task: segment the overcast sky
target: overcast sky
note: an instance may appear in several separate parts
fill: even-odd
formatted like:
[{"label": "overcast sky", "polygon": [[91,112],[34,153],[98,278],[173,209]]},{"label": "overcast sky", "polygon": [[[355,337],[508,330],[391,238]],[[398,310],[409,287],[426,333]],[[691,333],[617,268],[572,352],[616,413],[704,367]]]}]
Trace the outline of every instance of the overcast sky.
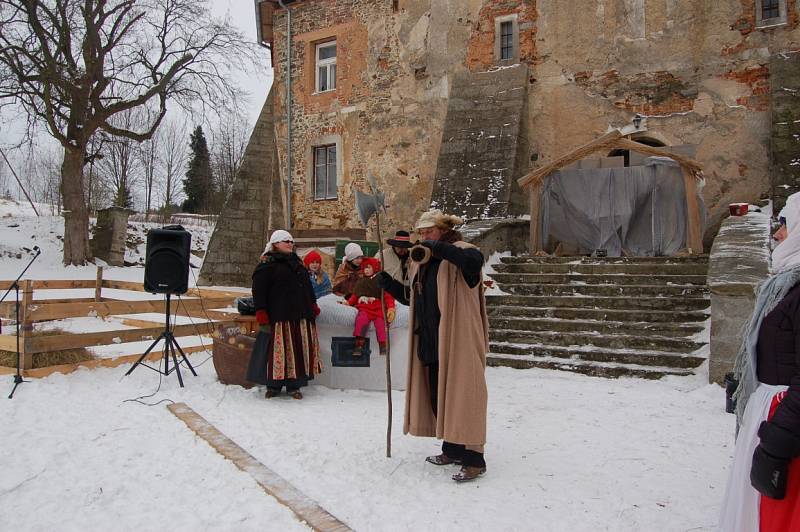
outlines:
[{"label": "overcast sky", "polygon": [[[253,126],[267,96],[272,80],[272,71],[268,68],[259,71],[255,68],[247,72],[241,72],[236,80],[240,87],[247,91],[249,95],[245,109],[249,123]],[[238,27],[249,37],[252,42],[256,43],[256,31],[255,10],[253,0],[209,0],[209,4],[213,13],[221,17],[229,15],[233,23]],[[24,177],[25,171],[23,158],[26,154],[19,152],[9,152],[8,147],[19,143],[24,131],[25,120],[21,114],[7,111],[0,116],[0,148],[4,148],[19,174]],[[56,141],[47,135],[45,129],[41,128],[39,138],[35,140],[35,148],[43,148],[57,146]],[[260,48],[265,66],[269,61],[269,54],[267,48]]]},{"label": "overcast sky", "polygon": [[[250,0],[210,0],[213,12],[219,16],[230,15],[232,22],[248,36],[252,42],[256,42],[256,27],[254,2]],[[250,100],[248,104],[248,117],[251,124],[253,124],[259,113],[267,96],[267,92],[272,80],[272,74],[269,70],[265,75],[248,73],[242,73],[238,81],[241,86],[250,93]],[[264,47],[263,54],[265,65],[269,62],[269,51]]]}]

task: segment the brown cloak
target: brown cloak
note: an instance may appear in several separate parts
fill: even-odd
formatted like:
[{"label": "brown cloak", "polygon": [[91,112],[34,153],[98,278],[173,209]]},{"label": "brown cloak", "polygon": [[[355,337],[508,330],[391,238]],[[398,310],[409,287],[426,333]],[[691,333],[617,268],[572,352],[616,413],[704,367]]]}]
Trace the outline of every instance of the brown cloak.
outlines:
[{"label": "brown cloak", "polygon": [[[444,259],[439,266],[437,278],[439,307],[441,314],[439,334],[438,416],[434,417],[431,406],[429,381],[426,369],[417,356],[417,342],[413,332],[413,326],[409,326],[409,347],[404,434],[434,437],[450,442],[473,446],[485,445],[488,393],[484,374],[488,347],[488,325],[482,280],[475,288],[469,288],[457,267]],[[409,268],[409,279],[415,279],[419,266],[411,261]],[[409,323],[414,324],[414,289],[411,294]],[[475,248],[470,244],[460,241],[453,244],[461,248]]]}]

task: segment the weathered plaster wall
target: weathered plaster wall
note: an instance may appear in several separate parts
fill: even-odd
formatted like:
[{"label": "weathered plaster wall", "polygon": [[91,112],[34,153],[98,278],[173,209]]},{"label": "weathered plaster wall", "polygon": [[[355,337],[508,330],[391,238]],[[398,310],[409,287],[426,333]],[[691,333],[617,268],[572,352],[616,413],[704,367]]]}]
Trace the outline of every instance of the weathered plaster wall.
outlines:
[{"label": "weathered plaster wall", "polygon": [[548,160],[605,132],[608,128],[628,125],[636,113],[646,116],[646,128],[671,144],[696,144],[698,161],[704,165],[706,180],[703,196],[710,211],[709,226],[713,232],[727,211],[727,204],[734,201],[754,201],[769,192],[769,142],[771,126],[769,91],[769,62],[772,55],[800,47],[796,1],[789,0],[789,24],[769,29],[755,29],[754,1],[702,2],[691,0],[583,0],[570,2],[536,0],[536,55],[531,66],[530,107],[531,155],[539,160]]},{"label": "weathered plaster wall", "polygon": [[[694,0],[430,0],[309,0],[293,3],[293,38],[294,121],[292,202],[296,227],[355,227],[359,225],[353,208],[352,187],[366,188],[365,177],[372,172],[387,195],[390,227],[408,226],[429,203],[452,80],[455,73],[484,71],[495,66],[496,18],[514,16],[519,30],[517,55],[530,69],[526,116],[520,129],[530,147],[521,151],[520,160],[536,166],[606,132],[608,128],[628,125],[636,113],[645,116],[642,134],[669,144],[695,144],[697,159],[704,165],[706,180],[703,196],[710,211],[708,237],[715,231],[732,201],[753,201],[769,193],[771,120],[770,61],[778,54],[800,50],[798,0],[788,0],[788,24],[769,28],[756,28],[755,1],[701,2]],[[313,201],[308,147],[324,136],[339,139],[342,158],[338,195],[335,201]],[[282,174],[286,168],[284,102],[285,12],[275,13],[275,46],[276,130]],[[336,92],[313,96],[313,44],[331,38],[337,38],[339,79]]]},{"label": "weathered plaster wall", "polygon": [[[299,228],[328,227],[360,227],[354,207],[353,188],[367,190],[366,177],[372,173],[385,193],[388,206],[386,230],[408,226],[429,204],[454,61],[463,64],[471,14],[479,8],[479,2],[447,0],[432,2],[399,1],[397,11],[392,10],[392,3],[379,0],[315,0],[295,4],[293,8],[293,80],[292,205],[294,226]],[[340,139],[340,169],[337,200],[314,201],[309,148],[325,136]],[[275,91],[276,132],[282,173],[286,171],[285,64],[286,17],[284,12],[277,10],[275,21]],[[337,90],[314,95],[314,44],[332,38],[337,40]]]}]

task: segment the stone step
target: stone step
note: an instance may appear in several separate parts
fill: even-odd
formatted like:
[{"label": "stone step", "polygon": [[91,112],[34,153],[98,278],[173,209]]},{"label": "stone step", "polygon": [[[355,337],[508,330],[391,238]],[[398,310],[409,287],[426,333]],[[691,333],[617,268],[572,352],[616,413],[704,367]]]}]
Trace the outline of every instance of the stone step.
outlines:
[{"label": "stone step", "polygon": [[489,329],[490,341],[529,345],[533,344],[540,345],[569,347],[574,346],[589,346],[618,349],[638,349],[688,353],[701,348],[704,344],[685,338],[653,335],[647,336],[623,334],[563,331],[496,329]]},{"label": "stone step", "polygon": [[702,296],[708,293],[708,288],[704,286],[641,285],[565,284],[501,284],[500,289],[507,293],[525,295],[559,296],[582,295],[586,296],[621,297],[660,297],[669,298]]},{"label": "stone step", "polygon": [[686,370],[664,367],[646,367],[622,364],[613,364],[589,363],[578,361],[567,361],[563,359],[552,358],[508,356],[490,353],[487,357],[487,365],[497,367],[509,367],[517,369],[528,369],[535,368],[564,371],[605,378],[633,377],[654,380],[660,379],[666,376],[688,376],[693,374],[693,370]]},{"label": "stone step", "polygon": [[583,348],[543,345],[524,345],[501,342],[490,342],[490,353],[502,355],[508,358],[515,357],[565,359],[585,363],[614,364],[632,364],[645,367],[652,366],[685,370],[697,368],[705,361],[705,357],[658,350],[646,350],[581,347]]},{"label": "stone step", "polygon": [[570,296],[503,295],[491,295],[486,297],[488,305],[501,306],[590,308],[601,309],[630,310],[690,311],[696,311],[706,309],[710,306],[710,300],[704,297],[658,298],[642,297],[638,298],[626,297]]},{"label": "stone step", "polygon": [[572,283],[581,284],[652,285],[674,285],[678,286],[693,285],[707,285],[707,275],[663,275],[657,274],[647,275],[625,274],[606,274],[600,275],[573,273],[544,273],[540,274],[528,273],[495,273],[489,275],[495,282],[505,284],[568,284]]},{"label": "stone step", "polygon": [[708,255],[698,255],[683,257],[609,257],[567,256],[558,257],[550,256],[539,256],[521,255],[519,256],[505,256],[500,258],[501,262],[505,264],[534,263],[539,264],[579,263],[590,264],[695,264],[708,262]]},{"label": "stone step", "polygon": [[492,302],[492,298],[487,305],[487,313],[491,317],[547,318],[563,320],[585,320],[627,322],[644,322],[659,323],[668,322],[683,323],[690,322],[695,323],[704,322],[708,317],[708,313],[703,311],[626,310],[558,307],[533,307],[500,305]]},{"label": "stone step", "polygon": [[529,318],[508,314],[501,316],[489,316],[490,330],[498,329],[524,331],[562,331],[625,334],[632,334],[642,336],[659,336],[690,337],[702,331],[704,327],[702,323],[658,322],[633,322],[611,321],[576,320]]},{"label": "stone step", "polygon": [[570,263],[529,263],[500,263],[492,265],[493,269],[498,273],[541,274],[549,273],[554,274],[587,274],[602,275],[611,274],[654,275],[707,275],[708,266],[704,263],[676,263],[672,264],[652,263],[587,264],[578,262]]}]

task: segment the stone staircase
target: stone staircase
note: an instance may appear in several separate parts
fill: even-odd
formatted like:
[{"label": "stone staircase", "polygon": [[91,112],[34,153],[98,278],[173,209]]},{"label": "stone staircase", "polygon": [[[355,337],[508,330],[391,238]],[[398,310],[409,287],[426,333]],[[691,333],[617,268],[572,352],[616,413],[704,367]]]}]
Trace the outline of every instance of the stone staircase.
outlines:
[{"label": "stone staircase", "polygon": [[709,314],[710,301],[706,281],[708,256],[679,258],[518,257],[502,257],[491,276],[505,295],[487,295],[487,304],[490,323],[490,344],[489,365],[519,368],[548,368],[606,377],[630,376],[655,379],[668,375],[690,375],[707,359],[704,331]]}]

